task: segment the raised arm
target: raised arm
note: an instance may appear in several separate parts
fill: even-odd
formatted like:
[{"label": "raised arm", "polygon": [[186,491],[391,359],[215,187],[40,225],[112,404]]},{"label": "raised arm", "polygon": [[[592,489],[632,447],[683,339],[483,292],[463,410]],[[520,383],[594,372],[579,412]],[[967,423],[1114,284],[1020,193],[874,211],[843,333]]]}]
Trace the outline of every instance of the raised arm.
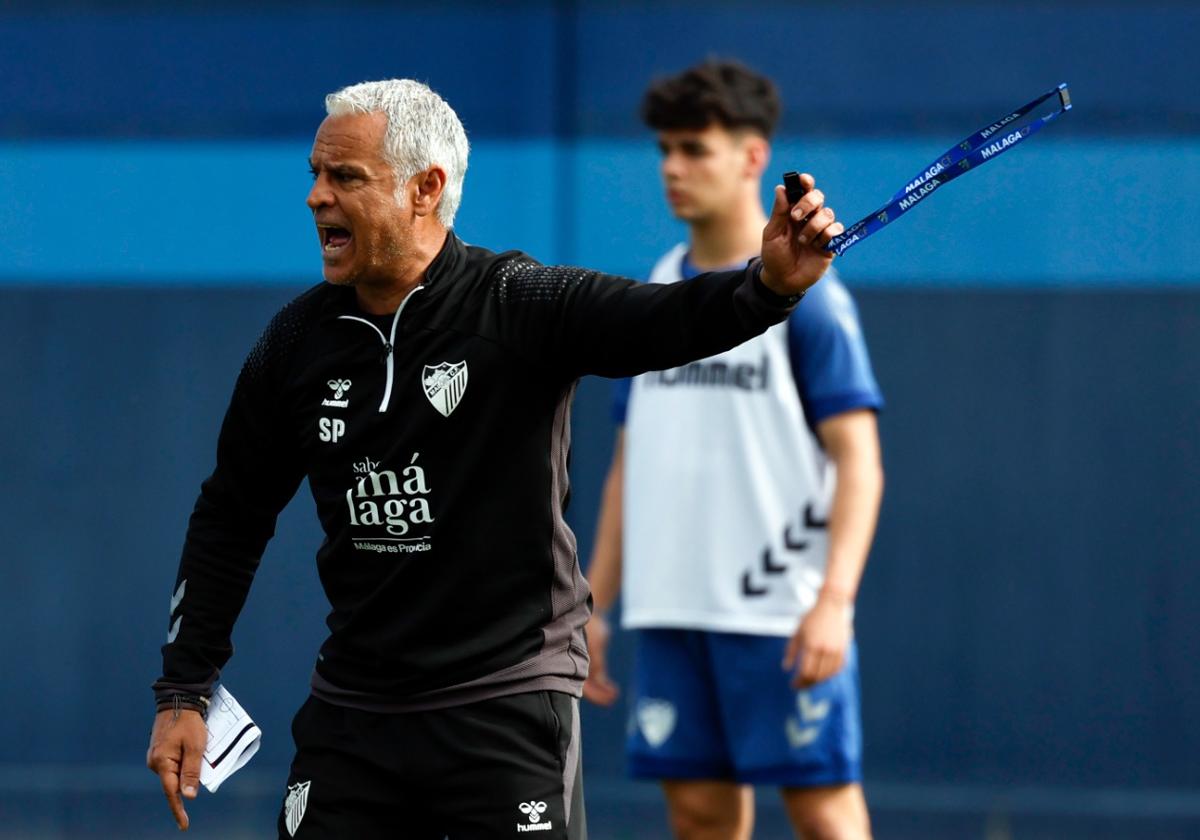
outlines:
[{"label": "raised arm", "polygon": [[790,210],[780,186],[773,211],[764,232],[762,257],[739,271],[703,274],[683,284],[644,284],[583,269],[540,265],[527,258],[512,259],[496,268],[494,285],[507,339],[574,376],[589,374],[617,377],[673,367],[725,351],[786,318],[805,291],[822,277],[833,257],[822,248],[839,229],[819,190],[812,189]]}]

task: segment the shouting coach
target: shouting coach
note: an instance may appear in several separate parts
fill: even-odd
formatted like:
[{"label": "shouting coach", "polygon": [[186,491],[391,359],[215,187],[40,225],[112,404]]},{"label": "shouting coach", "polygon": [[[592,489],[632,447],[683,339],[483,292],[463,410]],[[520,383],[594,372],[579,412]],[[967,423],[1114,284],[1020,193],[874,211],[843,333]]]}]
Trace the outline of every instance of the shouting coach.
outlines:
[{"label": "shouting coach", "polygon": [[742,270],[705,274],[684,285],[643,284],[578,268],[543,266],[520,252],[495,253],[463,243],[452,231],[469,153],[463,126],[450,106],[427,87],[409,79],[356,84],[328,96],[309,160],[314,181],[308,199],[321,249],[324,279],[276,314],[245,361],[220,431],[215,471],[203,484],[190,521],[175,584],[148,758],[181,829],[189,824],[181,798],[195,798],[206,735],[203,711],[231,651],[231,632],[279,513],[307,477],[326,538],[317,552],[318,573],[331,606],[328,637],[316,658],[310,696],[292,723],[296,749],[278,822],[279,837],[364,838],[402,836],[424,840],[512,836],[530,830],[545,838],[585,838],[577,703],[589,665],[583,635],[591,600],[563,514],[568,496],[569,408],[576,381],[584,374],[623,377],[676,366],[723,351],[781,322],[832,262],[822,247],[842,229],[808,177],[806,195],[790,208],[781,186],[763,235],[761,257]]}]

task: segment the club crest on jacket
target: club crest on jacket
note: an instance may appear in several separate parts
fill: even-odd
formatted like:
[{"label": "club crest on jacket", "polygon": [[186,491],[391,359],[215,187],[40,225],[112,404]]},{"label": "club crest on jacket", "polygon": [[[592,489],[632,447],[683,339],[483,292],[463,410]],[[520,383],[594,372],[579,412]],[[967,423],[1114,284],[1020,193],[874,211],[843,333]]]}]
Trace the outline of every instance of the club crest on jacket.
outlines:
[{"label": "club crest on jacket", "polygon": [[468,383],[468,369],[465,360],[457,363],[442,362],[436,365],[424,365],[422,380],[424,392],[432,405],[444,416],[449,417],[461,400]]}]

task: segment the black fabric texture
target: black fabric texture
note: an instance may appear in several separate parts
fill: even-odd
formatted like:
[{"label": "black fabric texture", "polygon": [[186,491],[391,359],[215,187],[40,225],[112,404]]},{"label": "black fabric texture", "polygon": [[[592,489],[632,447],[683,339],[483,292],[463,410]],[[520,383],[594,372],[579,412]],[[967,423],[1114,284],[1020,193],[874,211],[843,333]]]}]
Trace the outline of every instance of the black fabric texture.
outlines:
[{"label": "black fabric texture", "polygon": [[[413,840],[478,840],[524,836],[557,840],[587,840],[581,788],[576,777],[576,801],[568,821],[564,796],[564,764],[570,743],[571,728],[560,726],[559,712],[569,712],[571,697],[553,692],[533,692],[440,710],[399,715],[359,711],[310,698],[295,716],[292,729],[297,751],[287,781],[288,790],[307,785],[305,809],[293,836],[287,830],[287,792],[283,796],[278,822],[279,837],[300,840],[336,840],[404,837]],[[567,770],[576,775],[580,761]]]}]

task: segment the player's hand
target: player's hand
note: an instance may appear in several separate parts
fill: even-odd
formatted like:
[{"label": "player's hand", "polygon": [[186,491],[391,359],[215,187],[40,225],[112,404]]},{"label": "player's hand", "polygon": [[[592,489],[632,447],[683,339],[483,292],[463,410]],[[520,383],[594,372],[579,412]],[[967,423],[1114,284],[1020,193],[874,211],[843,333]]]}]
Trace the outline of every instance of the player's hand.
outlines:
[{"label": "player's hand", "polygon": [[830,678],[842,669],[852,633],[852,625],[849,604],[836,599],[820,596],[814,606],[803,619],[787,645],[782,666],[785,671],[795,670],[791,685],[795,688],[806,688]]},{"label": "player's hand", "polygon": [[181,798],[195,799],[198,793],[201,759],[207,742],[207,732],[204,719],[199,712],[187,709],[180,710],[177,717],[173,708],[157,712],[154,722],[147,757],[147,767],[158,776],[172,813],[180,830],[187,831],[189,820]]},{"label": "player's hand", "polygon": [[620,694],[620,689],[608,676],[606,659],[607,649],[611,633],[609,625],[604,617],[594,613],[589,620],[586,630],[587,643],[590,661],[589,672],[583,687],[583,695],[585,699],[602,706],[611,706]]},{"label": "player's hand", "polygon": [[781,185],[776,186],[771,214],[764,229],[761,256],[763,261],[762,282],[776,294],[787,296],[801,293],[816,283],[832,263],[833,255],[823,247],[845,229],[841,223],[836,222],[833,210],[824,205],[824,194],[816,188],[812,175],[801,174],[801,183],[807,191],[793,207],[789,208],[785,188]]}]

